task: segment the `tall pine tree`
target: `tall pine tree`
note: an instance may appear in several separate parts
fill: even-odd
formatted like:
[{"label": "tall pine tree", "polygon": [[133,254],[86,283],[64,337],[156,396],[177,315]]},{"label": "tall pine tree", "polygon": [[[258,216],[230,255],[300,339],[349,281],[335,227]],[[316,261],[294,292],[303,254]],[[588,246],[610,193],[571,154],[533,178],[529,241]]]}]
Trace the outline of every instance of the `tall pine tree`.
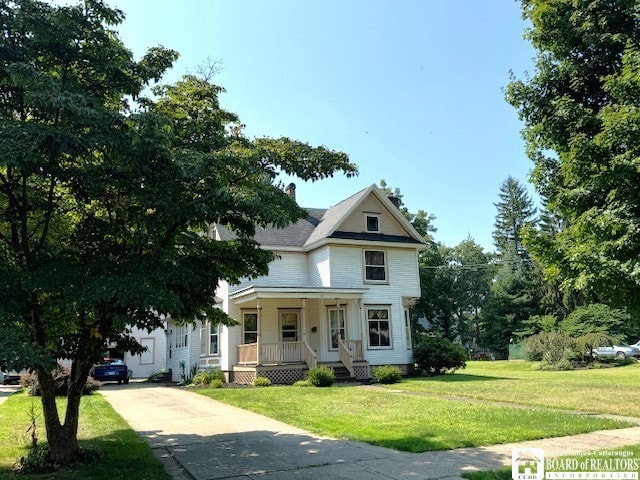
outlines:
[{"label": "tall pine tree", "polygon": [[496,219],[494,225],[493,238],[499,256],[504,257],[513,255],[521,257],[525,255],[525,250],[522,243],[522,231],[525,226],[535,224],[536,209],[531,198],[522,184],[510,175],[500,186],[499,201],[494,204],[497,209]]}]

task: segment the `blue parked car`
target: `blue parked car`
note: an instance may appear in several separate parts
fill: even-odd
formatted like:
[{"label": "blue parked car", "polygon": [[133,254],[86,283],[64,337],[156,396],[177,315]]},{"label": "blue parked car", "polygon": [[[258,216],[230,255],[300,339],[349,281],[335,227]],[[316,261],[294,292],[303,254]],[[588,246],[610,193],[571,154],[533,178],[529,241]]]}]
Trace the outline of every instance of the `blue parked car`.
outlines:
[{"label": "blue parked car", "polygon": [[129,370],[122,359],[112,358],[108,358],[103,360],[101,363],[94,365],[90,373],[93,378],[99,381],[115,381],[119,384],[123,383],[128,385],[131,374],[131,370]]}]

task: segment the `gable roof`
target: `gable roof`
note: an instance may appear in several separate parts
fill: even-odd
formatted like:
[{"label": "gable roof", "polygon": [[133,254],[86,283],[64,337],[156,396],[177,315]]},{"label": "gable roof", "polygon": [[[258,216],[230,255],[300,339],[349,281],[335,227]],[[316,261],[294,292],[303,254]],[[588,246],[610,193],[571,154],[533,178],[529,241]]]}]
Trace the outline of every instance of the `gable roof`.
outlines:
[{"label": "gable roof", "polygon": [[[268,247],[289,247],[307,249],[316,247],[330,239],[372,241],[411,244],[426,244],[422,238],[399,210],[374,183],[328,209],[305,208],[309,216],[284,228],[268,227],[258,227],[254,238],[261,245]],[[369,194],[374,194],[402,226],[407,233],[407,236],[366,233],[342,232],[338,231],[340,225],[358,206]],[[216,225],[216,230],[221,240],[230,240],[235,238],[235,233],[221,225]]]}]

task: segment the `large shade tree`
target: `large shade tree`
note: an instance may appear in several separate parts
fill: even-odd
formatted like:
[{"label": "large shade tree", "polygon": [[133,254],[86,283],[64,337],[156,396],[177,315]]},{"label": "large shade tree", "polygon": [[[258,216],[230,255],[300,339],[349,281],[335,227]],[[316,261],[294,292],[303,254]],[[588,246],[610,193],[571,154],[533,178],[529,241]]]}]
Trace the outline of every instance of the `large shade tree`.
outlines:
[{"label": "large shade tree", "polygon": [[563,229],[550,235],[531,231],[525,241],[529,251],[544,266],[547,277],[556,279],[565,290],[580,289],[584,297],[616,306],[628,306],[639,312],[640,306],[640,168],[640,8],[637,0],[521,0],[523,16],[532,23],[526,35],[538,52],[534,75],[522,80],[512,79],[507,89],[506,98],[518,111],[525,124],[523,132],[529,156],[535,165],[532,179],[541,195],[547,199],[547,209],[563,221]]},{"label": "large shade tree", "polygon": [[[123,13],[107,6],[102,0],[87,0],[74,6],[57,6],[33,0],[0,1],[0,299],[0,327],[11,341],[0,343],[0,357],[36,370],[40,381],[47,438],[52,460],[65,464],[78,454],[77,430],[81,393],[92,364],[99,359],[109,341],[125,349],[140,350],[129,334],[132,326],[149,329],[161,326],[161,314],[169,314],[178,321],[201,319],[229,321],[214,305],[215,288],[221,278],[230,281],[266,273],[271,254],[260,249],[252,239],[256,226],[270,224],[283,227],[305,214],[279,187],[276,180],[279,171],[308,180],[321,179],[340,171],[351,177],[358,171],[344,154],[286,139],[245,139],[237,116],[222,109],[217,98],[222,89],[201,78],[187,76],[174,85],[156,88],[154,100],[140,97],[147,87],[157,81],[178,55],[173,51],[156,46],[137,62],[112,29],[123,20]],[[62,419],[58,413],[51,370],[59,357],[72,360],[67,407]],[[206,238],[207,226],[217,221],[238,232],[234,241],[214,242]]]}]

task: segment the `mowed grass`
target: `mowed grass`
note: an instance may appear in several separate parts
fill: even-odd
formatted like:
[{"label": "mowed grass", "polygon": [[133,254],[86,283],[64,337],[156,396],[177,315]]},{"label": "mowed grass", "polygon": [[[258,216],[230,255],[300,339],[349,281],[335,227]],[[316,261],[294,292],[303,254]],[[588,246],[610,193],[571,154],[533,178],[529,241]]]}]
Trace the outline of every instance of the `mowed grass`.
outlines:
[{"label": "mowed grass", "polygon": [[476,361],[467,363],[466,369],[460,370],[453,374],[436,377],[409,378],[389,388],[442,396],[458,396],[484,400],[597,413],[604,413],[640,417],[640,363],[622,367],[567,371],[544,371],[534,370],[534,362]]},{"label": "mowed grass", "polygon": [[[27,454],[30,437],[26,431],[31,422],[29,413],[32,403],[37,413],[37,430],[40,443],[45,443],[46,437],[41,410],[40,398],[31,397],[22,392],[11,396],[0,406],[0,479],[53,480],[112,480],[116,479],[167,480],[171,478],[164,470],[150,448],[109,405],[101,395],[95,394],[83,397],[81,405],[79,435],[81,447],[94,449],[99,452],[101,458],[90,464],[77,464],[53,473],[36,475],[14,474],[12,468],[18,458]],[[65,400],[60,398],[58,405],[61,411],[65,405]]]},{"label": "mowed grass", "polygon": [[197,392],[220,401],[256,412],[325,436],[359,441],[404,451],[419,452],[478,446],[574,434],[601,429],[621,428],[628,423],[552,411],[530,410],[412,395],[359,387],[308,388],[276,386],[265,388],[237,389],[204,389]]}]

